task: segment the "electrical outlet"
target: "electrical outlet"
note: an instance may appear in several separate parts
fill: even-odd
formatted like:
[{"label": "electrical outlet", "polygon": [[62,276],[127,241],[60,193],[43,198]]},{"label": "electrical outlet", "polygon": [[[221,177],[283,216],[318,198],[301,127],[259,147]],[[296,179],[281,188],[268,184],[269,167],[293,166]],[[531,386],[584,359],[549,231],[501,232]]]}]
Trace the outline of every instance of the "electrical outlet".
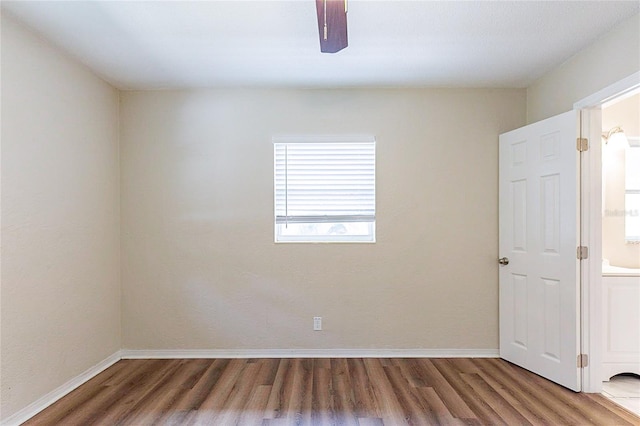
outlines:
[{"label": "electrical outlet", "polygon": [[313,330],[316,331],[321,331],[322,329],[322,317],[314,317],[313,320]]}]

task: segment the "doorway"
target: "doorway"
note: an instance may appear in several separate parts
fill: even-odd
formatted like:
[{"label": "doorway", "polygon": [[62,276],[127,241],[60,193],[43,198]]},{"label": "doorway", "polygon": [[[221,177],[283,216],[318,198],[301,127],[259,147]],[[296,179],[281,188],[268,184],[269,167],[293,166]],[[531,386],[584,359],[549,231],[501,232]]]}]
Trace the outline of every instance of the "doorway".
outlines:
[{"label": "doorway", "polygon": [[[640,131],[620,114],[623,105],[638,102],[640,89],[640,71],[631,76],[575,104],[575,109],[581,110],[583,119],[581,125],[582,134],[588,136],[590,148],[582,157],[581,222],[581,244],[589,246],[589,258],[583,263],[581,272],[582,340],[583,353],[589,354],[589,364],[583,371],[583,391],[603,394],[629,409],[640,410],[640,381],[634,382],[638,377],[624,373],[633,370],[633,366],[625,363],[623,351],[632,360],[631,347],[639,343],[623,336],[625,331],[632,334],[633,314],[626,308],[619,306],[620,300],[632,301],[634,292],[640,287],[640,276],[636,278],[638,284],[635,290],[630,287],[635,281],[622,282],[622,278],[634,261],[634,252],[639,246],[634,246],[629,226],[628,210],[624,207],[631,197],[625,193],[624,176],[626,152],[614,147],[611,139],[616,127],[628,127],[625,134],[633,147]],[[621,293],[608,287],[613,282],[613,286],[625,287]],[[638,390],[638,399],[634,401],[634,392]],[[610,377],[623,373],[611,382]],[[608,383],[603,387],[604,379]],[[635,120],[639,117],[636,111]]]},{"label": "doorway", "polygon": [[[640,93],[640,71],[574,104],[574,110],[500,135],[499,209],[500,235],[499,239],[500,287],[500,356],[531,371],[573,390],[600,394],[603,390],[603,378],[607,371],[602,361],[612,361],[604,351],[603,264],[603,159],[602,141],[620,132],[603,129],[602,109]],[[552,264],[551,255],[564,266],[576,265],[573,276],[567,268],[562,276],[540,269]],[[572,153],[569,145],[557,142],[572,139],[578,137]],[[640,185],[631,189],[631,197],[640,196]],[[633,294],[626,292],[617,299],[634,299]],[[545,285],[534,288],[529,283],[534,280]],[[569,176],[562,185],[554,184],[563,180],[563,175]],[[634,239],[634,231],[624,231],[632,237],[626,239]],[[623,345],[628,345],[628,340],[617,338]],[[627,318],[628,324],[640,322]],[[559,342],[566,344],[560,351]],[[624,370],[635,372],[625,365]]]},{"label": "doorway", "polygon": [[602,106],[602,120],[603,142],[600,146],[602,153],[602,313],[603,347],[602,365],[603,395],[640,415],[640,89],[611,100]]}]

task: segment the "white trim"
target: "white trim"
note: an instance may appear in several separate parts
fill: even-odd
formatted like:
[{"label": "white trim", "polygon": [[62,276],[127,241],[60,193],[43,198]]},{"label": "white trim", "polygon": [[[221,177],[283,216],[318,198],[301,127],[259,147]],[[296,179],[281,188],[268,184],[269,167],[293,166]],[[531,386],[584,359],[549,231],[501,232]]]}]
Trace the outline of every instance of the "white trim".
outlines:
[{"label": "white trim", "polygon": [[1,426],[10,426],[19,425],[23,423],[80,386],[122,359],[120,350],[108,357],[99,363],[83,372],[47,394],[0,422]]},{"label": "white trim", "polygon": [[372,135],[347,134],[345,135],[277,135],[272,137],[272,141],[274,144],[279,143],[376,143],[376,138]]},{"label": "white trim", "polygon": [[602,346],[602,286],[601,282],[602,254],[602,206],[601,141],[600,137],[602,124],[601,117],[601,108],[582,109],[582,134],[590,140],[590,149],[582,153],[582,203],[581,222],[582,244],[589,247],[589,257],[581,262],[581,325],[581,352],[589,355],[588,366],[582,369],[582,391],[589,393],[600,393],[602,389],[602,381],[600,377]]},{"label": "white trim", "polygon": [[500,355],[498,349],[226,349],[218,350],[214,349],[190,350],[171,349],[165,350],[131,350],[125,349],[120,352],[123,359],[174,359],[197,358],[496,358]]},{"label": "white trim", "polygon": [[609,381],[614,376],[619,374],[623,372],[633,373],[638,371],[638,364],[633,362],[618,362],[616,363],[609,362],[603,363],[602,372],[603,376],[601,378],[602,381]]},{"label": "white trim", "polygon": [[583,244],[588,246],[590,253],[589,258],[581,262],[583,282],[581,300],[582,346],[583,352],[589,355],[589,365],[583,370],[582,391],[589,393],[598,393],[602,391],[602,345],[601,268],[602,225],[601,180],[601,110],[604,104],[614,99],[626,96],[640,87],[640,70],[631,75],[575,103],[574,109],[583,111],[583,131],[590,140],[590,149],[584,154],[582,203],[584,207],[582,228]]},{"label": "white trim", "polygon": [[629,76],[585,98],[575,103],[574,104],[574,109],[578,109],[598,107],[614,98],[620,97],[640,87],[640,71],[637,71]]}]

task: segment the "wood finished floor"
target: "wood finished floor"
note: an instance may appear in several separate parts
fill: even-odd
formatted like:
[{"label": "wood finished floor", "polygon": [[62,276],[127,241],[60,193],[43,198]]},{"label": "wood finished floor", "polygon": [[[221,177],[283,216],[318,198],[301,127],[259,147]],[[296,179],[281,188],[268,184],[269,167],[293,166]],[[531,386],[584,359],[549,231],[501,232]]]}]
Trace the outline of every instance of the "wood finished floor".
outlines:
[{"label": "wood finished floor", "polygon": [[574,393],[500,359],[179,359],[175,360],[122,360],[29,420],[25,425],[291,425],[502,425],[640,425],[640,419],[600,395]]}]

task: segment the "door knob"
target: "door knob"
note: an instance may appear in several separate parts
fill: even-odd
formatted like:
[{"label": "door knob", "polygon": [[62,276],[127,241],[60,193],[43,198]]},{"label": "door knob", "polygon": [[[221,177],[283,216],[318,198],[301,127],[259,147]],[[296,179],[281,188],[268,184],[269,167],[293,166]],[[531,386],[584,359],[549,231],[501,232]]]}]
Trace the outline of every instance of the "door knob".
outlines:
[{"label": "door knob", "polygon": [[499,264],[502,265],[508,265],[509,263],[509,259],[507,257],[503,257],[499,259],[498,260]]}]

